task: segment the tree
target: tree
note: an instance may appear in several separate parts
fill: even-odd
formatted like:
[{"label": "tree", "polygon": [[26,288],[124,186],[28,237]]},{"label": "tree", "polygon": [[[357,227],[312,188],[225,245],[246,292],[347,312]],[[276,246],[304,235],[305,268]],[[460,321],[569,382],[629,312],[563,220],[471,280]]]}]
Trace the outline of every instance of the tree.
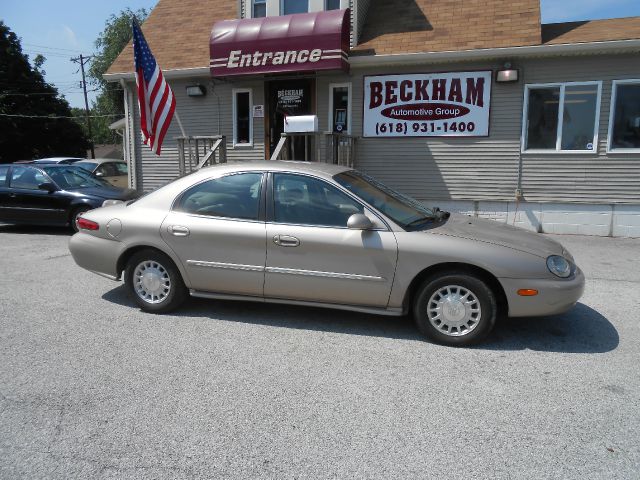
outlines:
[{"label": "tree", "polygon": [[[147,10],[143,8],[134,12],[130,9],[123,10],[117,15],[111,15],[106,22],[104,29],[95,42],[96,52],[93,58],[88,72],[93,84],[99,88],[100,92],[92,106],[92,113],[96,115],[124,115],[124,100],[121,86],[115,83],[109,83],[104,80],[103,75],[132,38],[132,30],[131,26],[134,16],[142,23],[148,15]],[[114,116],[97,118],[92,123],[95,143],[118,143],[122,140],[116,133],[108,129],[108,125],[119,118]]]},{"label": "tree", "polygon": [[41,68],[45,58],[37,58],[35,68],[31,66],[27,55],[23,54],[20,39],[0,20],[0,164],[20,160],[62,155],[75,156],[84,156],[88,143],[82,129],[71,117],[69,103],[59,95],[58,91],[43,79]]}]

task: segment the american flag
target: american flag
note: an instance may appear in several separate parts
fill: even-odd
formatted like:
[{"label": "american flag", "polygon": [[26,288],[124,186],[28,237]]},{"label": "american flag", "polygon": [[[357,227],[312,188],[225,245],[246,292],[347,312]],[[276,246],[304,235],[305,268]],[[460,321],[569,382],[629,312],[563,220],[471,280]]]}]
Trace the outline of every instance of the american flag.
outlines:
[{"label": "american flag", "polygon": [[176,102],[172,90],[166,82],[161,70],[152,54],[140,28],[135,18],[132,25],[133,31],[134,63],[136,74],[136,79],[140,112],[141,128],[145,145],[149,145],[153,152],[160,156],[162,143],[175,111]]}]

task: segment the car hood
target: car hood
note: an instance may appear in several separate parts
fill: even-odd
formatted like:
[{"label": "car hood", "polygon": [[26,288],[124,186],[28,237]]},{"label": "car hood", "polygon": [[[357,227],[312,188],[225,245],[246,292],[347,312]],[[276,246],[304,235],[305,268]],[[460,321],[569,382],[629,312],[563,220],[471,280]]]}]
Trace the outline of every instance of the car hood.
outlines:
[{"label": "car hood", "polygon": [[444,224],[430,231],[432,233],[489,243],[536,255],[545,258],[551,255],[563,255],[563,249],[561,244],[540,234],[531,232],[496,221],[476,218],[453,213]]},{"label": "car hood", "polygon": [[123,200],[122,201],[133,199],[137,197],[137,193],[135,190],[127,189],[122,189],[115,187],[92,187],[70,190],[84,195],[107,199]]}]

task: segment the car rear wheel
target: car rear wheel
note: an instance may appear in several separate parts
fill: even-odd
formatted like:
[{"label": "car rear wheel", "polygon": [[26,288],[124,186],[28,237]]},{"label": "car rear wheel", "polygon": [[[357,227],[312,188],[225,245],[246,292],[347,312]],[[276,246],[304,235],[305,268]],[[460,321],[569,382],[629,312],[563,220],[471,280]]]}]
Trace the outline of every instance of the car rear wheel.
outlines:
[{"label": "car rear wheel", "polygon": [[455,272],[437,275],[426,280],[419,289],[415,297],[413,312],[415,321],[420,331],[431,340],[441,344],[455,346],[471,345],[483,339],[493,329],[496,320],[497,306],[495,294],[491,289],[481,278],[463,272]]},{"label": "car rear wheel", "polygon": [[78,232],[79,230],[77,223],[78,218],[83,214],[92,209],[90,207],[82,206],[84,207],[79,207],[73,210],[70,217],[70,225],[72,229],[74,232]]},{"label": "car rear wheel", "polygon": [[155,250],[149,249],[135,253],[128,261],[125,271],[125,282],[131,295],[142,310],[154,313],[163,313],[173,310],[182,304],[187,296],[187,291],[179,271],[171,259],[164,254]]}]

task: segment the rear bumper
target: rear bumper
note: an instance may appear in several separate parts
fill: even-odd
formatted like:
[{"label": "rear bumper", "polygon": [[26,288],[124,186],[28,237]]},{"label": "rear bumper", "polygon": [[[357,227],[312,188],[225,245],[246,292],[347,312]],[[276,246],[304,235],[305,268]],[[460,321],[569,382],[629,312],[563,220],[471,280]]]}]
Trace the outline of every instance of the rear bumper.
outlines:
[{"label": "rear bumper", "polygon": [[[506,294],[509,307],[508,316],[513,317],[542,316],[559,314],[565,312],[573,307],[583,294],[585,285],[585,277],[581,270],[577,269],[574,277],[567,279],[516,279],[498,278]],[[521,296],[516,293],[521,289],[536,289],[539,293],[535,296]]]},{"label": "rear bumper", "polygon": [[114,280],[119,280],[119,272],[117,272],[117,262],[123,248],[123,244],[117,241],[100,238],[83,232],[79,232],[72,236],[69,243],[69,249],[72,256],[77,265],[85,269]]}]

